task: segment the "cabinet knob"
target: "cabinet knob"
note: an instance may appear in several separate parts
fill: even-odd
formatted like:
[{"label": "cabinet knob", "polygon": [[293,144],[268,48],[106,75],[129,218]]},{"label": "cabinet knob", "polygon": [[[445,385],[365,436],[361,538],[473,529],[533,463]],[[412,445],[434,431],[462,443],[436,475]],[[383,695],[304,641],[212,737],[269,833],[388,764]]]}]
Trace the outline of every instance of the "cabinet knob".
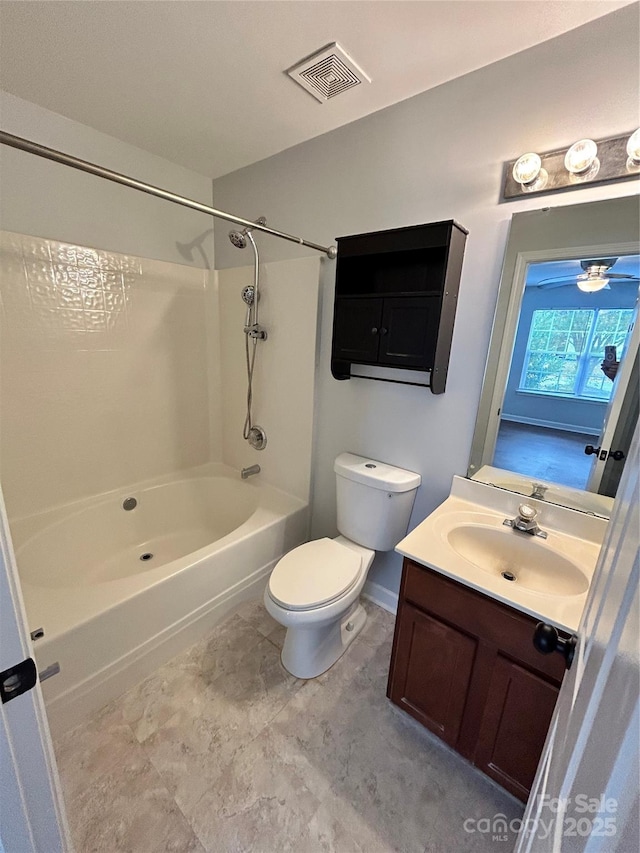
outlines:
[{"label": "cabinet knob", "polygon": [[570,669],[574,657],[578,636],[573,635],[567,639],[561,638],[556,628],[550,624],[539,622],[536,627],[533,637],[533,646],[542,654],[549,654],[555,651],[559,652],[565,659],[565,663],[566,669]]},{"label": "cabinet knob", "polygon": [[388,331],[388,329],[384,327],[383,326],[380,330],[380,334],[382,335],[386,335]]},{"label": "cabinet knob", "polygon": [[621,461],[625,456],[624,452],[620,450],[616,450],[618,451],[609,451],[608,456],[612,458],[616,461]]},{"label": "cabinet knob", "polygon": [[589,444],[585,446],[585,450],[584,451],[586,455],[598,454],[600,451],[600,447],[593,447],[595,446]]},{"label": "cabinet knob", "polygon": [[372,335],[376,335],[378,332],[378,328],[374,326],[373,328],[372,326],[371,333]]}]

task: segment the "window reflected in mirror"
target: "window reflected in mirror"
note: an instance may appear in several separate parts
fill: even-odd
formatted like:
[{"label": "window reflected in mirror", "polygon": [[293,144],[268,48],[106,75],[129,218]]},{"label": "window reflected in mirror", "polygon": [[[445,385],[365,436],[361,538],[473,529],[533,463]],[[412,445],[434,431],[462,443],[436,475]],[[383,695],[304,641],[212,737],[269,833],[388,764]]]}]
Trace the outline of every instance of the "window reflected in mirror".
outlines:
[{"label": "window reflected in mirror", "polygon": [[630,350],[640,276],[640,256],[629,255],[617,258],[568,260],[530,263],[527,268],[517,329],[499,422],[493,461],[495,467],[517,472],[538,481],[555,483],[575,489],[601,491],[595,481],[599,453],[585,453],[585,448],[596,450],[614,398],[624,398],[631,375],[619,368]]}]

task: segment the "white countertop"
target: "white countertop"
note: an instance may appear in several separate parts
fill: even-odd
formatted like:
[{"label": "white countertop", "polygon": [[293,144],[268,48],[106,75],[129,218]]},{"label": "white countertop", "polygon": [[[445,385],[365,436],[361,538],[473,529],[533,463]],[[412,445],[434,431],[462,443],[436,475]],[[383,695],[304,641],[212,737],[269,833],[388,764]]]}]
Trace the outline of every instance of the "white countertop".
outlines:
[{"label": "white countertop", "polygon": [[[448,534],[456,524],[504,529],[507,536],[522,537],[527,541],[529,535],[503,528],[503,519],[515,517],[524,498],[487,485],[455,476],[450,497],[404,538],[396,547],[396,551],[417,562],[507,605],[571,633],[577,631],[589,589],[577,595],[558,594],[554,587],[556,576],[561,587],[560,570],[548,575],[549,591],[533,591],[480,567],[459,554],[448,541]],[[546,550],[573,562],[591,583],[608,521],[570,509],[527,498],[525,502],[538,510],[537,524],[548,533],[548,538],[530,537],[537,556],[543,557]]]}]

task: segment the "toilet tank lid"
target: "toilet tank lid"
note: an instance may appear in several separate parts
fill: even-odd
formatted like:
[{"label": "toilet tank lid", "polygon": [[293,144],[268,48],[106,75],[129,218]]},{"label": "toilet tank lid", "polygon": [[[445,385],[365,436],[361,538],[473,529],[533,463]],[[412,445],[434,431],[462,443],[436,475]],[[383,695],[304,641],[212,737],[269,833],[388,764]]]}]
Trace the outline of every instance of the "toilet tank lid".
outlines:
[{"label": "toilet tank lid", "polygon": [[364,457],[349,453],[342,453],[336,459],[334,465],[335,473],[345,478],[371,487],[390,492],[406,492],[417,488],[421,482],[420,474]]}]

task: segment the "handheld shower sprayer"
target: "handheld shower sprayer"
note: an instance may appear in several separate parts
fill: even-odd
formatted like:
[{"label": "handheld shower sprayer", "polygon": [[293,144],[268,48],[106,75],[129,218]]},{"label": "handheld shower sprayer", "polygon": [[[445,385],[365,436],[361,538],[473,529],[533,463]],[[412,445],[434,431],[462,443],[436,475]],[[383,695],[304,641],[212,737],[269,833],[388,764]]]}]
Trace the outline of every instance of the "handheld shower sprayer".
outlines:
[{"label": "handheld shower sprayer", "polygon": [[[229,239],[236,248],[244,249],[250,242],[254,255],[254,283],[244,287],[241,293],[242,299],[247,306],[247,311],[244,328],[245,338],[245,349],[247,373],[247,410],[243,432],[243,436],[254,449],[261,450],[266,446],[267,437],[263,428],[252,423],[252,393],[253,377],[258,340],[267,340],[267,332],[259,324],[258,318],[259,288],[259,258],[258,249],[251,233],[252,229],[248,227],[242,231],[235,230],[229,231]],[[260,217],[255,224],[266,225],[265,217]],[[249,339],[252,339],[253,346],[250,353]]]}]

